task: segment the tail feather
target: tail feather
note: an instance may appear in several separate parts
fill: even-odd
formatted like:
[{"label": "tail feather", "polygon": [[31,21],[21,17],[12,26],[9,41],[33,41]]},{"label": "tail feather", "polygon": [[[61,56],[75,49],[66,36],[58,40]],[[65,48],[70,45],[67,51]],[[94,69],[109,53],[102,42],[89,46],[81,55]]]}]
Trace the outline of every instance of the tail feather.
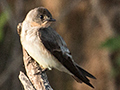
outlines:
[{"label": "tail feather", "polygon": [[72,76],[77,82],[82,83],[82,81],[75,76],[73,74]]},{"label": "tail feather", "polygon": [[[92,79],[97,79],[93,75],[83,69],[78,64],[75,63],[75,65],[80,74],[79,75],[73,75],[72,77],[78,82],[81,83],[83,82],[85,83],[91,87],[94,88],[93,85],[90,82],[90,80],[87,77],[93,78]],[[86,76],[88,76],[86,77]]]},{"label": "tail feather", "polygon": [[91,74],[83,69],[77,64],[76,63],[76,67],[82,72],[82,74],[90,78],[95,79],[97,78],[95,77]]},{"label": "tail feather", "polygon": [[77,77],[76,76],[72,76],[76,81],[80,83],[84,82],[85,83],[91,87],[94,88],[92,84],[90,82],[86,82],[81,80]]}]

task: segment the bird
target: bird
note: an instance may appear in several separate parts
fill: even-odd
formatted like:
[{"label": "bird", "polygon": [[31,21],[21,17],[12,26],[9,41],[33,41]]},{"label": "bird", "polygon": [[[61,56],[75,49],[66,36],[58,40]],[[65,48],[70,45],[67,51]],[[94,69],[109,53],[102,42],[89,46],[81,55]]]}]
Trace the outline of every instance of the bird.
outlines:
[{"label": "bird", "polygon": [[82,82],[88,85],[93,88],[94,88],[92,84],[91,84],[89,79],[88,78],[96,79],[97,78],[79,66],[73,59],[71,53],[67,47],[66,43],[65,42],[61,36],[51,27],[51,23],[55,22],[56,21],[52,16],[50,12],[44,7],[38,7],[29,11],[24,20],[22,23],[22,28],[20,38],[21,43],[23,47],[32,58],[41,66],[43,71],[46,70],[52,70],[53,68],[58,70],[62,72],[64,72],[72,76],[77,82],[82,83]]}]

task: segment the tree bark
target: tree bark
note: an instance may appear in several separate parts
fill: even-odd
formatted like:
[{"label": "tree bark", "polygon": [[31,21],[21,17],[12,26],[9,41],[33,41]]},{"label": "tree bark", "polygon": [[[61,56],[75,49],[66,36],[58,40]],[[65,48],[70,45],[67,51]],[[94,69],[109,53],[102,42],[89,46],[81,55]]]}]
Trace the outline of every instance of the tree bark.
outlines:
[{"label": "tree bark", "polygon": [[[35,60],[33,60],[33,59],[27,52],[23,47],[23,61],[24,63],[27,76],[27,77],[24,75],[20,73],[19,78],[23,85],[25,90],[53,90],[49,84],[49,81],[47,80],[47,76],[45,72],[44,71],[43,73],[41,68]],[[22,26],[21,28],[22,24],[20,22],[18,26],[17,25],[17,29],[19,36],[21,33]],[[24,79],[27,78],[28,77],[28,79]],[[31,89],[29,88],[32,87]]]}]

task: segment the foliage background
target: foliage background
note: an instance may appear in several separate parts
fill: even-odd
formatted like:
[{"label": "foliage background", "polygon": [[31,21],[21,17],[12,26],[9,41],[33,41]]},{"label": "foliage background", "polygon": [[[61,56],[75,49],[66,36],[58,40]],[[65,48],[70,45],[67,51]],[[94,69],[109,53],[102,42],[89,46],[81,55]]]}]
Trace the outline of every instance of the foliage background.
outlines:
[{"label": "foliage background", "polygon": [[[0,90],[23,90],[23,88],[19,80],[18,79],[19,72],[20,70],[24,71],[24,66],[22,60],[22,51],[21,46],[17,32],[16,28],[18,23],[23,21],[28,11],[35,7],[42,6],[46,7],[52,14],[53,16],[57,21],[52,26],[64,39],[67,43],[68,47],[72,53],[74,60],[91,73],[96,76],[97,80],[93,80],[91,79],[92,84],[95,86],[95,90],[120,90],[120,70],[119,72],[120,66],[120,11],[120,0],[0,0]],[[52,70],[54,71],[48,71],[47,73],[50,83],[54,90],[94,90],[84,84],[79,84],[68,75],[64,73],[62,73],[56,70]]]}]

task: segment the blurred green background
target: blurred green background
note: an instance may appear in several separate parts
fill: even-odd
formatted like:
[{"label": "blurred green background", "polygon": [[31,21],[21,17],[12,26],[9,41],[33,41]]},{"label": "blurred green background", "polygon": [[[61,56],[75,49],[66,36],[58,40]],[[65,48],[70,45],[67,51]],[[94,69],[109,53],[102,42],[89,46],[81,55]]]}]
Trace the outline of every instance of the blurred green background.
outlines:
[{"label": "blurred green background", "polygon": [[[70,50],[75,61],[85,69],[94,75],[97,79],[98,80],[92,80],[91,78],[91,83],[93,84],[95,88],[94,90],[120,90],[120,0],[0,0],[0,90],[23,90],[23,87],[18,78],[18,77],[20,70],[24,71],[24,65],[22,59],[22,50],[19,38],[19,36],[17,33],[17,24],[23,21],[28,11],[36,7],[42,6],[47,8],[50,11],[53,16],[57,21],[56,22],[52,24],[52,27],[63,37],[66,42],[68,47]],[[79,84],[68,75],[64,73],[55,70],[51,71],[47,71],[48,79],[50,83],[50,84],[54,90],[93,90],[93,89],[84,84]]]}]

